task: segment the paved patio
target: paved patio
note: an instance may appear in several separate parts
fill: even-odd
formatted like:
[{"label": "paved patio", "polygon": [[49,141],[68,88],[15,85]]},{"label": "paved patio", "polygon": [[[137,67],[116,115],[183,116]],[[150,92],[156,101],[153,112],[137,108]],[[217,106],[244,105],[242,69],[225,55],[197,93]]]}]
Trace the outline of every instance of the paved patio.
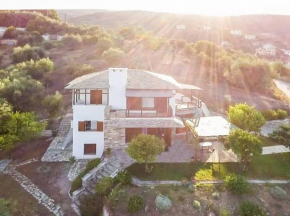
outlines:
[{"label": "paved patio", "polygon": [[[190,162],[192,158],[197,157],[198,161],[207,162],[237,162],[238,160],[237,156],[230,150],[229,151],[224,148],[224,144],[220,142],[216,141],[209,141],[213,144],[210,150],[215,149],[215,151],[201,151],[200,147],[198,146],[195,147],[191,144],[186,144],[186,142],[185,135],[177,135],[174,139],[174,143],[171,147],[170,146],[168,151],[164,152],[157,156],[157,158],[156,162],[165,163],[175,163]],[[196,155],[195,153],[196,150]]]},{"label": "paved patio", "polygon": [[261,132],[263,136],[267,136],[268,138],[268,134],[272,133],[272,132],[280,127],[280,125],[285,124],[290,124],[290,119],[285,119],[283,120],[277,120],[267,121],[264,126],[261,127]]}]

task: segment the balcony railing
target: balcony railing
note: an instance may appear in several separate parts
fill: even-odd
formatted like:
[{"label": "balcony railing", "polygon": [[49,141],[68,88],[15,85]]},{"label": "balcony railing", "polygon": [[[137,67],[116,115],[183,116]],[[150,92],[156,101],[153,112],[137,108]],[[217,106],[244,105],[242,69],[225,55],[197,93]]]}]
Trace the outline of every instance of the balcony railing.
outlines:
[{"label": "balcony railing", "polygon": [[154,110],[126,110],[126,117],[133,117],[131,118],[137,117],[135,118],[141,117],[150,118],[159,117],[161,118],[170,117],[174,116],[173,115],[171,107],[167,112],[165,112]]},{"label": "balcony railing", "polygon": [[191,109],[200,108],[202,105],[202,101],[200,99],[193,96],[192,97],[192,98],[189,102],[189,98],[186,99],[188,99],[187,101],[182,98],[180,99],[182,100],[176,101],[176,110],[187,110]]}]

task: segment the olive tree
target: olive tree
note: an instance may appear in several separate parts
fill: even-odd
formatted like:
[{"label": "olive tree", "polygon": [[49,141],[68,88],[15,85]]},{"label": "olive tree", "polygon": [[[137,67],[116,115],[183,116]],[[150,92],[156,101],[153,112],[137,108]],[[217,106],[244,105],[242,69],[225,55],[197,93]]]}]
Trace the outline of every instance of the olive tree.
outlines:
[{"label": "olive tree", "polygon": [[164,140],[157,137],[153,135],[141,134],[139,134],[131,140],[127,149],[126,150],[129,155],[139,163],[145,163],[145,172],[149,172],[148,162],[153,162],[156,160],[156,156],[162,152],[164,150],[165,144]]},{"label": "olive tree", "polygon": [[250,106],[246,104],[236,104],[235,106],[231,106],[229,107],[228,116],[230,122],[240,128],[247,131],[252,132],[260,132],[260,128],[265,124],[265,119],[260,111],[256,110],[253,106]]},{"label": "olive tree", "polygon": [[252,157],[255,156],[261,155],[262,151],[262,144],[258,137],[246,131],[244,131],[240,129],[234,129],[236,130],[232,130],[227,138],[225,146],[225,148],[230,149],[240,158],[241,162],[247,163],[251,161]]}]

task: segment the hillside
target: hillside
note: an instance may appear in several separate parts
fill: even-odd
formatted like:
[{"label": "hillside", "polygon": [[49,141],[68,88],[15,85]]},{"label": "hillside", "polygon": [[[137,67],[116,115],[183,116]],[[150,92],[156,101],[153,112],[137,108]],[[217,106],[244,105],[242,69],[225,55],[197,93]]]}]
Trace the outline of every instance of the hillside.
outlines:
[{"label": "hillside", "polygon": [[[160,13],[144,11],[99,11],[91,14],[81,15],[76,17],[68,18],[68,21],[75,24],[94,24],[102,26],[106,28],[118,28],[130,25],[142,26],[147,30],[170,37],[177,37],[180,39],[185,39],[190,42],[194,42],[199,39],[209,39],[213,41],[221,40],[221,38],[226,36],[224,30],[238,29],[246,33],[256,34],[265,33],[270,33],[284,40],[290,41],[290,34],[288,30],[290,27],[290,16],[266,15],[252,15],[242,16],[220,17],[208,17],[197,15],[180,15],[165,13]],[[202,26],[211,26],[212,30],[210,34],[202,31]],[[186,25],[186,31],[176,31],[176,25]]]}]

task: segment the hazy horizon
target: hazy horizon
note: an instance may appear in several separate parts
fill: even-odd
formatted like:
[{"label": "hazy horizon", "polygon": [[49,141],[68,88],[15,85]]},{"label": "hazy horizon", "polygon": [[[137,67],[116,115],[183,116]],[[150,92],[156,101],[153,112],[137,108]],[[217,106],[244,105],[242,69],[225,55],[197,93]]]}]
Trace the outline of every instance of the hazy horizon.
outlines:
[{"label": "hazy horizon", "polygon": [[179,0],[181,1],[149,0],[145,1],[127,0],[120,1],[114,0],[108,0],[104,1],[98,0],[76,0],[67,5],[67,2],[62,2],[58,0],[51,0],[46,2],[34,0],[26,0],[24,3],[23,0],[14,0],[13,4],[6,2],[1,3],[0,9],[4,10],[7,9],[88,9],[120,11],[141,10],[141,11],[160,12],[190,15],[219,16],[229,16],[252,15],[290,15],[290,2],[285,0],[278,0],[274,1],[270,0],[245,0],[241,1],[223,0]]}]

